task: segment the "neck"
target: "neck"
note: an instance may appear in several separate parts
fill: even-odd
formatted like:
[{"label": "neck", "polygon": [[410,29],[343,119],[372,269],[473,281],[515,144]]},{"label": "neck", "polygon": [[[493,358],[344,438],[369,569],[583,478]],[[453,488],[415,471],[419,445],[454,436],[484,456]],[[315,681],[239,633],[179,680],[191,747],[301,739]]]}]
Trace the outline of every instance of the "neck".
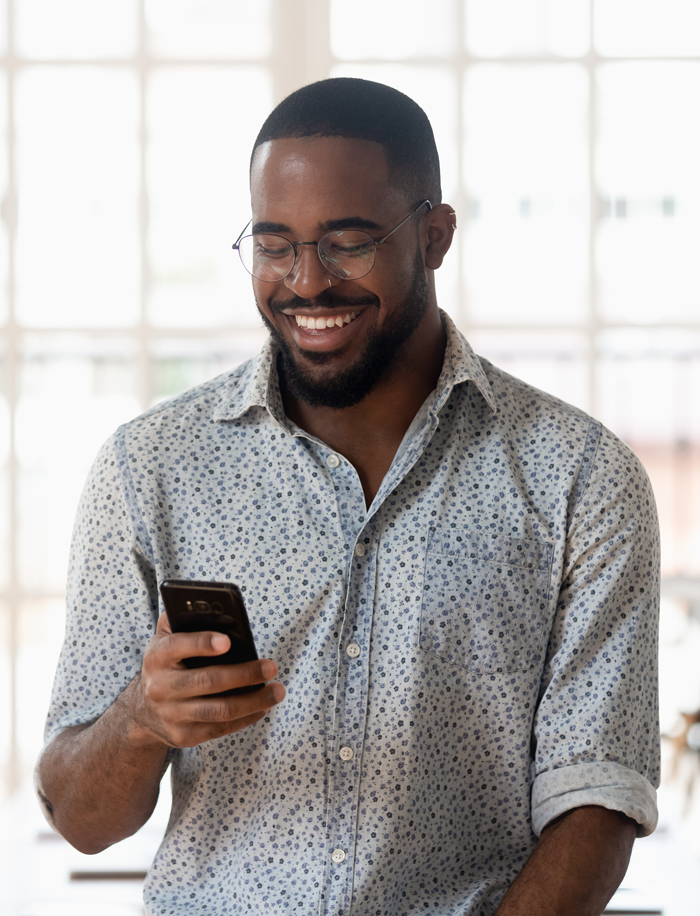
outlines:
[{"label": "neck", "polygon": [[359,403],[351,407],[340,409],[310,406],[282,388],[283,403],[288,417],[302,429],[324,442],[334,451],[346,457],[355,467],[360,477],[368,506],[376,493],[411,422],[427,397],[436,386],[443,364],[446,338],[437,307],[429,308],[414,334],[404,344],[387,376]]}]

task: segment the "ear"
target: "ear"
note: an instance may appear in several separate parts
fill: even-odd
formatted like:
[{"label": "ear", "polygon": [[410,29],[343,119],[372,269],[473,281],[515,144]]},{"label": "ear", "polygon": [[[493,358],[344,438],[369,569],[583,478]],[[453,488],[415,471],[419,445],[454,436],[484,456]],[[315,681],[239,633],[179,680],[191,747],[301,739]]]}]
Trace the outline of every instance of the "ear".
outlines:
[{"label": "ear", "polygon": [[451,246],[456,226],[456,215],[454,209],[448,204],[440,204],[429,211],[424,217],[421,228],[427,243],[425,250],[425,267],[434,270],[440,267],[447,252]]}]

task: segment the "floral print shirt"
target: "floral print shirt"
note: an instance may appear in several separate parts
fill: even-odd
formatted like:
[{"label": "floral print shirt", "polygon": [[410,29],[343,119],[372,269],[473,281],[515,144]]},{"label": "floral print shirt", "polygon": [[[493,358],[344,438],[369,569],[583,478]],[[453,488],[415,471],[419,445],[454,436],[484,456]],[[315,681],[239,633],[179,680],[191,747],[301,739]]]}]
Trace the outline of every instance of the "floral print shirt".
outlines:
[{"label": "floral print shirt", "polygon": [[227,737],[171,754],[173,808],[167,832],[146,881],[144,897],[148,914],[325,914],[329,916],[492,915],[548,822],[578,805],[600,805],[621,811],[637,822],[639,836],[654,830],[659,766],[656,659],[659,542],[654,500],[637,457],[595,419],[480,360],[445,315],[448,340],[441,378],[406,435],[372,504],[367,508],[357,471],[345,458],[291,423],[282,409],[273,343],[243,366],[150,410],[118,430],[100,452],[85,488],[76,521],[67,600],[67,628],[47,724],[47,742],[61,729],[97,718],[135,676],[161,610],[157,583],[171,577],[237,582],[243,591],[259,655],[275,659],[288,696],[263,721]]}]

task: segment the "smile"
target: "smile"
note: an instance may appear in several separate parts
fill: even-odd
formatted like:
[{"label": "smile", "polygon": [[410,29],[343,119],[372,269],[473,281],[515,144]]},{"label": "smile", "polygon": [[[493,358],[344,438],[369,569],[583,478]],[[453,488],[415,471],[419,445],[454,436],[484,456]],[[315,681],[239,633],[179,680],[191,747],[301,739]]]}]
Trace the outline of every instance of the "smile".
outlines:
[{"label": "smile", "polygon": [[356,319],[358,312],[353,311],[342,315],[313,316],[295,315],[297,325],[311,329],[321,330],[334,327],[342,327]]}]

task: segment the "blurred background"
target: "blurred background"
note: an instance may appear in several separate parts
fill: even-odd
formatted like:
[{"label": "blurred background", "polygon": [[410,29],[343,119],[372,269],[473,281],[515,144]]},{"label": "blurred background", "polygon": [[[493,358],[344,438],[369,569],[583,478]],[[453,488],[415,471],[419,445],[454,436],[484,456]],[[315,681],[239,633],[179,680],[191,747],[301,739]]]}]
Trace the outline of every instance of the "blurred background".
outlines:
[{"label": "blurred background", "polygon": [[296,87],[327,76],[360,76],[392,84],[423,105],[433,124],[443,167],[443,194],[459,214],[456,245],[438,276],[439,300],[479,352],[507,370],[585,409],[604,422],[639,454],[652,478],[661,518],[664,591],[662,618],[662,721],[671,776],[659,836],[680,837],[689,856],[683,872],[696,874],[700,844],[692,794],[700,749],[700,604],[700,0],[326,0],[0,0],[0,797],[17,819],[42,739],[43,722],[64,624],[64,584],[73,517],[84,478],[100,443],[119,425],[144,409],[249,358],[265,338],[246,276],[230,246],[250,217],[246,174],[253,137],[272,106]]}]

